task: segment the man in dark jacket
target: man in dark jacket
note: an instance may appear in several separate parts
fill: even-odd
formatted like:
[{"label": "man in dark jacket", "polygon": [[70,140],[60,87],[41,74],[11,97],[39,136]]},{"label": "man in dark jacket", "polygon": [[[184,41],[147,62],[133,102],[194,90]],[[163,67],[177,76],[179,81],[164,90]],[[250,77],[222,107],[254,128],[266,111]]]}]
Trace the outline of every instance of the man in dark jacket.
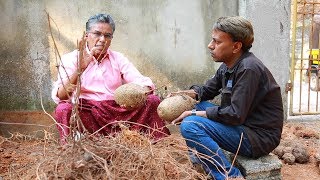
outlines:
[{"label": "man in dark jacket", "polygon": [[[180,127],[182,136],[186,139],[186,143],[190,149],[195,149],[198,154],[203,155],[199,158],[196,158],[212,176],[216,179],[225,179],[228,177],[240,177],[242,176],[239,170],[231,165],[222,152],[221,148],[234,153],[238,152],[239,155],[256,158],[267,154],[277,147],[280,142],[283,124],[283,108],[280,88],[272,75],[265,65],[252,53],[248,51],[252,46],[254,39],[253,29],[250,22],[240,17],[222,17],[214,24],[212,32],[212,39],[208,46],[212,57],[215,62],[223,62],[214,76],[207,81],[205,85],[194,85],[188,90],[172,93],[172,95],[178,93],[185,93],[194,98],[200,101],[195,110],[183,112],[173,123],[182,121]],[[221,94],[221,105],[214,105],[206,101],[212,99],[219,94]]]}]

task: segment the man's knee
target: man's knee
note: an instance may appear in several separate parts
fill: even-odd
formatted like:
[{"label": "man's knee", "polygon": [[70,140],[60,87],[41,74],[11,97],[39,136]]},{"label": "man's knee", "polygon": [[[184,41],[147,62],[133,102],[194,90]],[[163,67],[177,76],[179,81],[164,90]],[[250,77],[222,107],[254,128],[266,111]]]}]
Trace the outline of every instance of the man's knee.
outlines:
[{"label": "man's knee", "polygon": [[62,102],[64,103],[59,103],[56,108],[56,111],[59,111],[72,110],[72,104],[67,102]]},{"label": "man's knee", "polygon": [[202,130],[200,129],[199,124],[198,122],[197,124],[197,120],[192,117],[194,116],[189,116],[185,118],[184,119],[181,123],[180,126],[180,131],[183,137],[189,136],[197,133]]},{"label": "man's knee", "polygon": [[71,114],[72,108],[72,104],[70,103],[59,103],[56,108],[55,111],[55,119],[58,121],[62,119],[62,117],[63,117],[69,114],[70,112]]}]

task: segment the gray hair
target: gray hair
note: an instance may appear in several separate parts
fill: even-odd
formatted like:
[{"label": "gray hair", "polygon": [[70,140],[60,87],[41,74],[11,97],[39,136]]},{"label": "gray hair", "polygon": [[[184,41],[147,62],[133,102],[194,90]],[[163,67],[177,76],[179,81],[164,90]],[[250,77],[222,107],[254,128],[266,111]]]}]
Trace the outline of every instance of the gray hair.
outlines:
[{"label": "gray hair", "polygon": [[245,51],[249,51],[249,50],[252,46],[254,39],[253,27],[249,21],[241,17],[237,16],[232,16],[234,17],[220,17],[217,21],[213,26],[213,30],[219,30],[228,34],[229,34],[234,42],[241,42],[242,44],[242,50]]},{"label": "gray hair", "polygon": [[90,31],[92,26],[97,23],[107,23],[111,26],[113,31],[112,33],[114,33],[115,29],[115,24],[112,18],[109,14],[97,14],[92,16],[91,16],[86,23],[86,30],[87,32]]}]

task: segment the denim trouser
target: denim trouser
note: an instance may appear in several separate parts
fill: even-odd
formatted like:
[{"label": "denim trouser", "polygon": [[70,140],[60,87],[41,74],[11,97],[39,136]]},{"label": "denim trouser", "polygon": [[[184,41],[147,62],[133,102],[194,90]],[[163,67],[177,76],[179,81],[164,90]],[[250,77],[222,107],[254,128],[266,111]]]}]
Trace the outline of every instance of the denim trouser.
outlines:
[{"label": "denim trouser", "polygon": [[[244,132],[244,129],[242,125],[238,126],[233,126],[222,124],[206,118],[198,116],[187,116],[182,122],[180,126],[181,134],[186,140],[187,146],[192,149],[195,149],[201,156],[199,160],[196,156],[191,154],[191,160],[195,163],[201,163],[206,171],[213,177],[218,180],[226,179],[226,174],[228,171],[228,177],[242,177],[241,173],[236,167],[231,167],[231,163],[228,161],[220,148],[221,148],[233,153],[236,153],[240,142],[241,137],[241,133],[243,132],[243,136],[240,149],[238,153],[240,155],[246,156],[250,157],[252,155],[251,146],[249,140]],[[202,102],[196,105],[196,109],[200,111],[205,109],[214,105],[208,102]]]}]

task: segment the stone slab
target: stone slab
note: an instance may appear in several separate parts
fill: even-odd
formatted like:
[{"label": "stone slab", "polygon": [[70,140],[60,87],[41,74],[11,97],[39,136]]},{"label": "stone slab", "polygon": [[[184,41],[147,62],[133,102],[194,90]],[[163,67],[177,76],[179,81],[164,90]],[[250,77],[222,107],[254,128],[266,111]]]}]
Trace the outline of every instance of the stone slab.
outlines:
[{"label": "stone slab", "polygon": [[[254,159],[241,156],[237,156],[236,160],[235,161],[235,165],[241,172],[247,180],[280,180],[282,179],[281,175],[281,171],[282,163],[277,156],[271,153],[269,155],[263,156],[257,159]],[[230,160],[234,159],[234,154],[230,153],[226,153]]]}]

